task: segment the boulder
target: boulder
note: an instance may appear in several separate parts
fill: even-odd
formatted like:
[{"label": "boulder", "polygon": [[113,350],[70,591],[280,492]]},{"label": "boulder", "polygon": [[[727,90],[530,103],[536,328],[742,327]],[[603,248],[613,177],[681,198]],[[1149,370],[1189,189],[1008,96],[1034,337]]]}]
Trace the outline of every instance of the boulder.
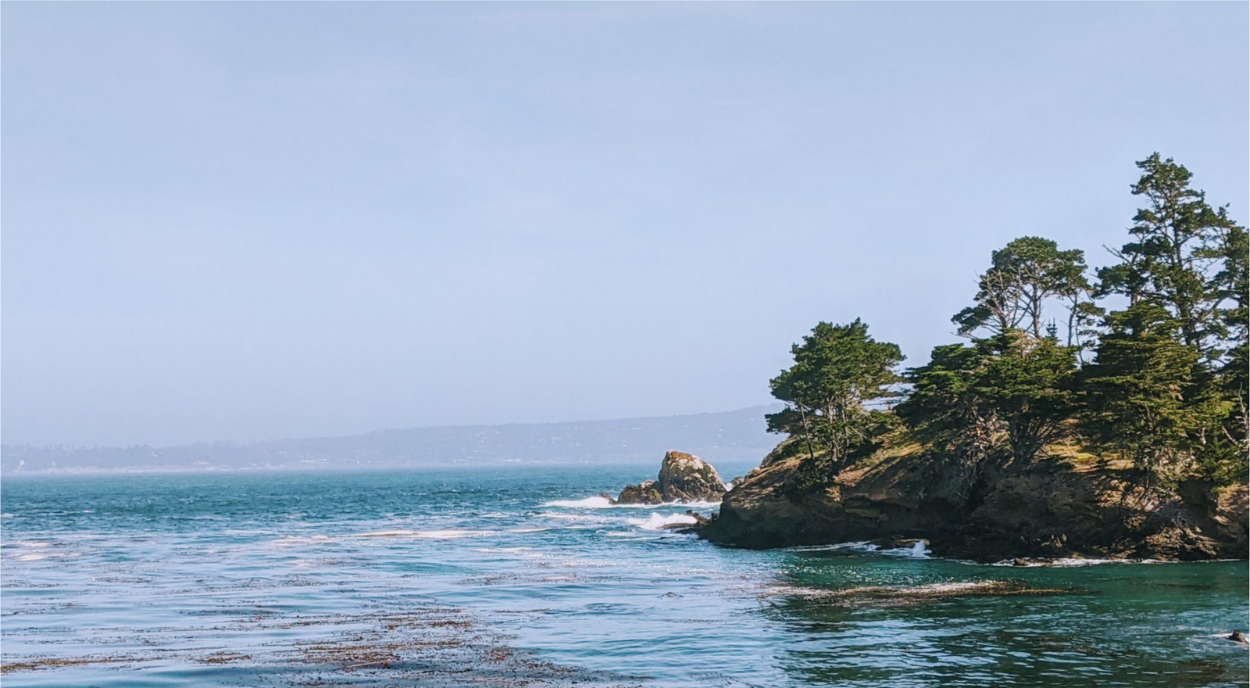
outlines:
[{"label": "boulder", "polygon": [[698,457],[683,452],[669,451],[665,455],[657,480],[649,480],[637,485],[628,485],[621,492],[615,503],[622,504],[658,504],[668,502],[684,503],[703,501],[719,501],[725,493],[725,488],[716,469]]},{"label": "boulder", "polygon": [[649,480],[637,485],[627,485],[622,491],[614,503],[621,504],[661,504],[664,500],[656,481]]},{"label": "boulder", "polygon": [[676,502],[711,501],[719,501],[726,492],[723,482],[714,467],[694,455],[670,450],[665,456],[658,477],[659,489],[665,501]]}]

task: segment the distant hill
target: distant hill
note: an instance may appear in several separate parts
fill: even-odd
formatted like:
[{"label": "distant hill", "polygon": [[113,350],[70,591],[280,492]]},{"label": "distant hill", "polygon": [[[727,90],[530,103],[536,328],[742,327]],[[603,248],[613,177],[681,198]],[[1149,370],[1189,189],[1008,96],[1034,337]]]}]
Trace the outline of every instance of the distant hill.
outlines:
[{"label": "distant hill", "polygon": [[204,443],[165,447],[79,447],[0,445],[0,474],[115,471],[394,467],[523,463],[600,463],[659,462],[666,450],[677,449],[697,454],[711,461],[761,459],[779,440],[765,431],[764,414],[775,409],[763,406],[728,412],[581,422],[435,427],[380,431],[353,436],[278,440],[246,444]]}]

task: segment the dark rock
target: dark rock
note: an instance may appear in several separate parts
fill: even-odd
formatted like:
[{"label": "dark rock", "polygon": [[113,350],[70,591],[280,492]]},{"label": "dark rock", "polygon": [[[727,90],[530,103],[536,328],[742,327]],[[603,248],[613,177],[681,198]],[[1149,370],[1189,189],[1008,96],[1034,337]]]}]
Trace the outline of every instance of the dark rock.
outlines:
[{"label": "dark rock", "polygon": [[1245,636],[1238,630],[1234,630],[1230,635],[1226,636],[1226,639],[1233,642],[1241,644],[1247,644],[1248,642]]},{"label": "dark rock", "polygon": [[614,503],[621,504],[659,504],[665,502],[656,481],[649,480],[637,485],[627,485],[622,491]]}]

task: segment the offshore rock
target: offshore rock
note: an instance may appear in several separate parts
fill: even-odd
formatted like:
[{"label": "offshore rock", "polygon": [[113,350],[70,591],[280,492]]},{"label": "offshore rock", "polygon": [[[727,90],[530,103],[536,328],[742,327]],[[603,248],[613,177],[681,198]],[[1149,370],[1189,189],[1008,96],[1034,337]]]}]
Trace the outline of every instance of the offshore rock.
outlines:
[{"label": "offshore rock", "polygon": [[719,501],[725,493],[725,487],[714,467],[696,456],[687,453],[669,450],[664,457],[657,480],[626,486],[615,502],[619,504],[658,504],[668,502],[684,503],[706,501]]},{"label": "offshore rock", "polygon": [[627,485],[622,491],[614,503],[621,504],[661,504],[664,500],[662,494],[657,485],[656,481],[649,480],[637,485]]},{"label": "offshore rock", "polygon": [[723,482],[714,467],[696,456],[689,454],[670,450],[665,456],[658,476],[659,488],[666,501],[679,502],[710,501],[719,501],[726,492]]}]

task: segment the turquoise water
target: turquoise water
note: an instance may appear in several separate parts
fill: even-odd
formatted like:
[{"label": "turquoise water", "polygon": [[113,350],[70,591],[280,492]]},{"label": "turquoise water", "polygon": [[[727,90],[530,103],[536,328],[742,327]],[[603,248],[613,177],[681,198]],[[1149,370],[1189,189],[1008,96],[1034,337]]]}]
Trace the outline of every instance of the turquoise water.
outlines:
[{"label": "turquoise water", "polygon": [[0,611],[4,686],[584,685],[857,686],[1004,685],[1197,686],[1246,684],[1247,652],[1218,636],[1248,624],[1247,562],[1016,568],[937,560],[907,550],[872,552],[856,546],[759,552],[720,548],[659,526],[682,519],[684,507],[603,508],[590,497],[654,475],[653,465],[360,473],[187,474],[4,479]]}]

